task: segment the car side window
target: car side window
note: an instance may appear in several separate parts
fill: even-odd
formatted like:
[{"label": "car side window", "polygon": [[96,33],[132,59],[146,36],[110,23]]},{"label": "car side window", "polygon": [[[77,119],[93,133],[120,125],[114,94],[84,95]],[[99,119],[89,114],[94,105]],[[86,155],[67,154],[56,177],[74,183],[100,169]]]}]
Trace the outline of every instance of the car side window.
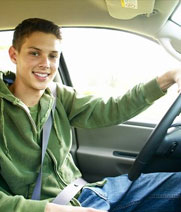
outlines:
[{"label": "car side window", "polygon": [[[88,94],[100,95],[104,97],[110,96],[123,95],[128,89],[132,88],[135,84],[148,81],[164,72],[172,66],[178,65],[178,61],[168,54],[159,44],[152,40],[131,33],[115,30],[83,28],[63,28],[63,52],[73,85],[78,91]],[[164,97],[160,99],[144,112],[133,119],[136,121],[153,123],[157,123],[165,113],[176,97],[177,95],[177,87],[173,86]]]},{"label": "car side window", "polygon": [[[178,65],[178,61],[171,56],[156,42],[140,36],[126,32],[114,30],[102,29],[80,28],[62,28],[63,39],[62,44],[63,48],[63,52],[68,68],[73,85],[78,91],[87,94],[100,95],[104,97],[122,95],[136,84],[141,82],[145,82],[159,75],[170,67]],[[134,118],[135,121],[157,123],[165,113],[176,97],[177,95],[177,86],[173,86],[164,97],[160,99],[144,112]],[[9,60],[8,50],[12,43],[13,31],[0,31],[0,70],[10,70],[15,72],[15,65]]]},{"label": "car side window", "polygon": [[[171,67],[178,65],[178,61],[168,54],[159,44],[152,40],[137,35],[122,31],[103,29],[79,28],[63,28],[63,52],[74,88],[81,92],[88,94],[100,95],[104,97],[110,96],[123,95],[128,89],[132,88],[135,84],[148,81],[164,72]],[[165,113],[174,100],[177,96],[177,87],[175,86],[169,89],[168,94],[157,101],[147,110],[134,118],[133,120],[142,122],[153,123],[157,123]]]},{"label": "car side window", "polygon": [[11,45],[12,45],[13,31],[0,31],[0,69],[1,71],[5,71],[10,70],[15,72],[15,66],[11,61],[8,54],[8,50]]}]

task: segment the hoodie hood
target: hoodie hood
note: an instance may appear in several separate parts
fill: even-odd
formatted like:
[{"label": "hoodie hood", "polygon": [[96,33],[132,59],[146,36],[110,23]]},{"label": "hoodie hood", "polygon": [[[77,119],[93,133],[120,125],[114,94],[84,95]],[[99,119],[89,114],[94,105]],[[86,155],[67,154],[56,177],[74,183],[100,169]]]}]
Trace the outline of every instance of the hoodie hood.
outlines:
[{"label": "hoodie hood", "polygon": [[[0,71],[0,97],[1,99],[5,99],[9,101],[15,105],[18,105],[22,107],[27,111],[29,111],[28,107],[19,99],[12,94],[8,87],[14,82],[16,77],[15,73],[8,71],[4,72]],[[50,88],[47,88],[43,96],[47,96],[49,97],[51,102],[53,102],[54,97],[52,93]],[[40,104],[41,102],[42,97],[40,100]],[[48,98],[47,99],[48,101]]]},{"label": "hoodie hood", "polygon": [[8,86],[9,86],[14,82],[16,77],[15,78],[15,73],[8,71],[4,72],[0,71],[0,98],[2,98],[7,100],[11,102],[19,102],[19,100],[12,94],[8,88]]},{"label": "hoodie hood", "polygon": [[8,87],[9,86],[15,81],[16,75],[12,72],[9,71],[5,72],[0,71],[0,127],[2,131],[2,138],[0,138],[0,139],[4,145],[3,144],[4,150],[4,151],[9,158],[10,159],[11,159],[9,154],[7,138],[7,133],[5,128],[5,124],[7,121],[10,122],[14,123],[18,128],[18,125],[21,132],[22,125],[18,122],[20,121],[18,117],[20,117],[26,114],[25,119],[29,120],[30,122],[31,127],[30,127],[35,134],[38,134],[37,129],[42,129],[43,125],[46,121],[48,118],[52,108],[54,100],[54,98],[51,93],[50,89],[46,89],[40,100],[40,104],[41,108],[39,115],[40,119],[40,126],[37,127],[32,118],[30,114],[30,111],[28,107],[19,99],[12,94]]},{"label": "hoodie hood", "polygon": [[8,148],[6,138],[4,132],[4,127],[5,125],[4,120],[4,99],[5,99],[14,103],[16,101],[17,101],[15,97],[12,94],[8,88],[8,86],[14,82],[15,78],[15,74],[9,71],[5,72],[0,71],[0,121],[3,134],[2,133],[3,138],[2,141],[4,145],[4,149],[7,156],[11,161],[11,157],[10,157]]}]

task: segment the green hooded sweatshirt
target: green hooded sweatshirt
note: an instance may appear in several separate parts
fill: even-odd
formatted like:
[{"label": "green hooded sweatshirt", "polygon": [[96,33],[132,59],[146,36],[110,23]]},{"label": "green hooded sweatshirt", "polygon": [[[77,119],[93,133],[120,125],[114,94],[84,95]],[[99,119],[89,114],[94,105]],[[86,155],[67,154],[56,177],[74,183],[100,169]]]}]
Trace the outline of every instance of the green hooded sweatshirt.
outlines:
[{"label": "green hooded sweatshirt", "polygon": [[[86,96],[77,93],[73,88],[57,84],[57,91],[56,106],[53,118],[53,124],[45,157],[43,167],[43,171],[41,197],[40,201],[31,200],[32,193],[34,188],[36,179],[40,168],[41,154],[41,134],[43,125],[49,116],[53,105],[54,98],[49,88],[47,88],[40,100],[37,121],[35,122],[31,115],[30,110],[24,103],[13,95],[8,88],[9,84],[14,83],[15,75],[9,72],[5,73],[0,72],[0,211],[7,212],[43,212],[47,203],[57,196],[59,192],[75,179],[81,176],[80,172],[73,162],[70,152],[72,141],[71,127],[86,128],[99,128],[119,124],[131,118],[147,108],[158,98],[164,94],[157,83],[156,78],[145,84],[139,84],[129,91],[123,96],[106,100],[92,96]],[[69,204],[77,206],[80,203],[74,197]]]}]

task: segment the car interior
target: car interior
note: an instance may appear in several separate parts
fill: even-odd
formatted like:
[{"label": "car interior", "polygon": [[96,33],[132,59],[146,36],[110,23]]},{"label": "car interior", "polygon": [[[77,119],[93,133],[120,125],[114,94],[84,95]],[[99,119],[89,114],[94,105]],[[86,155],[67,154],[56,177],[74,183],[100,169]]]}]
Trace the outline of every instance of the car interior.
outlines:
[{"label": "car interior", "polygon": [[[146,80],[148,76],[154,77],[157,73],[158,69],[163,69],[168,68],[168,62],[176,64],[180,64],[181,58],[181,4],[179,0],[50,0],[31,0],[27,1],[21,0],[7,0],[1,2],[0,11],[0,52],[6,50],[3,46],[8,38],[8,36],[1,37],[2,33],[12,33],[17,24],[26,18],[35,17],[51,20],[61,27],[63,35],[63,41],[62,53],[60,58],[59,69],[55,81],[74,87],[80,86],[81,92],[95,94],[91,91],[100,87],[104,88],[102,93],[106,93],[105,88],[108,84],[121,85],[127,89],[135,83]],[[88,129],[72,128],[73,139],[73,143],[71,152],[76,163],[87,181],[91,182],[99,180],[107,176],[114,176],[126,173],[129,173],[129,179],[134,180],[142,173],[162,171],[180,171],[177,161],[181,158],[181,123],[179,119],[181,99],[174,87],[173,91],[168,92],[168,97],[163,97],[162,101],[153,105],[155,109],[149,111],[151,117],[143,116],[139,118],[129,120],[119,125],[97,129]],[[151,45],[147,49],[143,49],[147,44],[130,40],[136,37],[141,38],[147,43],[151,43],[160,49],[161,54],[157,56],[157,50],[151,51]],[[113,61],[108,68],[108,73],[96,63],[105,63],[113,57]],[[0,63],[0,69],[7,68],[4,59]],[[88,79],[93,89],[86,88],[87,84]],[[130,74],[126,68],[132,64]],[[142,67],[143,72],[138,75],[139,67]],[[78,73],[79,68],[84,64],[82,72]],[[93,88],[94,81],[98,84],[97,88]],[[92,35],[92,31],[99,31],[98,34]],[[125,44],[125,46],[120,55],[117,49],[121,50]],[[118,88],[118,92],[122,95],[122,88]],[[113,76],[113,69],[116,69],[116,76]],[[99,47],[105,54],[99,53]],[[122,59],[125,51],[126,59]],[[101,73],[96,68],[103,69]],[[121,84],[118,78],[123,78]],[[81,54],[76,58],[80,49]],[[156,119],[150,120],[154,115]],[[116,36],[109,35],[113,32]],[[153,66],[153,71],[148,68]],[[138,51],[142,51],[140,57]],[[72,40],[68,40],[70,35]],[[138,66],[134,66],[137,61]],[[108,93],[112,95],[112,90]],[[139,46],[134,47],[135,43]],[[110,45],[111,50],[107,49]],[[113,80],[108,83],[109,79]]]}]

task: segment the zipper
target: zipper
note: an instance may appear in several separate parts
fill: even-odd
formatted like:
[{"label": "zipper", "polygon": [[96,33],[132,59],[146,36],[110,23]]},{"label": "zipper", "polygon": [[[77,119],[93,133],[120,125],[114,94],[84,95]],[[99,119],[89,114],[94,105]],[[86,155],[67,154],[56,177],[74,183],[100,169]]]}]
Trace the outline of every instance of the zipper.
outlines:
[{"label": "zipper", "polygon": [[[18,105],[19,107],[24,110],[26,114],[27,114],[30,121],[33,127],[34,132],[37,133],[37,129],[35,123],[30,114],[28,107],[26,106],[27,105],[23,106],[19,104]],[[17,105],[15,103],[12,104]]]}]

